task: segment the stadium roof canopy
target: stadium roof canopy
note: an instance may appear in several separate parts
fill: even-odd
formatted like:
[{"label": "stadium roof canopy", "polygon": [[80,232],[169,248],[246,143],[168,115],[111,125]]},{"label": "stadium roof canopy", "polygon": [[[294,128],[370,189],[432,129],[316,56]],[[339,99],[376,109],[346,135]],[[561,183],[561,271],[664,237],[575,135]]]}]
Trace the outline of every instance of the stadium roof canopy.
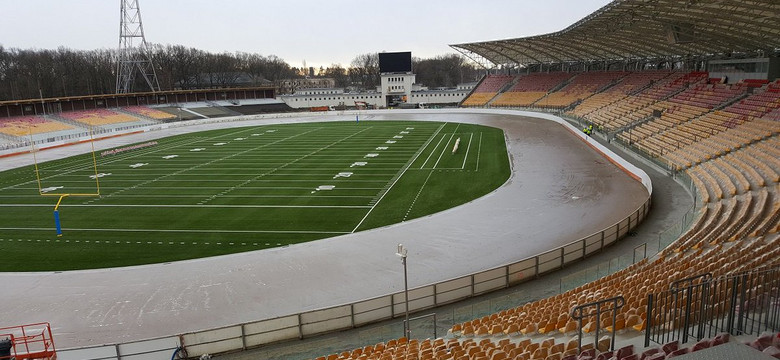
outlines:
[{"label": "stadium roof canopy", "polygon": [[470,57],[481,57],[494,64],[517,64],[522,66],[536,64],[598,61],[711,57],[735,54],[764,54],[768,56],[780,49],[780,1],[776,0],[616,0],[565,29],[554,33],[529,37],[449,45]]}]

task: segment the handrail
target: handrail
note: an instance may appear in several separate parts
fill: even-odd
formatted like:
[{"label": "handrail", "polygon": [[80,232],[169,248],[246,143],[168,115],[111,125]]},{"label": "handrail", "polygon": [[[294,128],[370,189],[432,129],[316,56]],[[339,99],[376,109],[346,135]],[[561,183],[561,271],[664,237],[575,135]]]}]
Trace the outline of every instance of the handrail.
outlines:
[{"label": "handrail", "polygon": [[[615,325],[617,314],[617,310],[621,308],[625,305],[625,299],[622,295],[610,298],[601,300],[577,306],[572,309],[570,315],[572,318],[578,321],[578,344],[577,353],[581,353],[582,343],[582,319],[596,316],[595,334],[594,341],[594,348],[598,349],[599,334],[600,326],[599,322],[601,318],[602,309],[602,305],[606,304],[612,306],[604,310],[612,312],[612,322],[613,326],[612,337],[610,343],[610,351],[614,351],[615,337],[616,332]],[[596,313],[589,312],[584,314],[583,310],[595,306],[596,309]]]},{"label": "handrail", "polygon": [[698,284],[705,283],[711,281],[712,277],[712,273],[708,272],[708,273],[701,274],[682,279],[676,280],[670,284],[670,290],[675,291],[680,291],[678,285],[682,283],[686,283],[685,288],[692,286],[697,279],[702,279]]}]

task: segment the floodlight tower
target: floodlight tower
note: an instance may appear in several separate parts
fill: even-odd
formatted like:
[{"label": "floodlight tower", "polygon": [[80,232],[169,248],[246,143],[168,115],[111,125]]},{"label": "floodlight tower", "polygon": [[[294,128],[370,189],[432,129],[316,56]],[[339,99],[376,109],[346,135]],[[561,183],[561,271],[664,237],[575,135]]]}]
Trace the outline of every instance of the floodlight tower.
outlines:
[{"label": "floodlight tower", "polygon": [[153,92],[159,91],[160,89],[148,46],[145,39],[138,0],[120,0],[121,4],[120,15],[120,27],[116,87],[116,94],[133,92],[133,84],[138,71],[145,81],[149,89]]}]

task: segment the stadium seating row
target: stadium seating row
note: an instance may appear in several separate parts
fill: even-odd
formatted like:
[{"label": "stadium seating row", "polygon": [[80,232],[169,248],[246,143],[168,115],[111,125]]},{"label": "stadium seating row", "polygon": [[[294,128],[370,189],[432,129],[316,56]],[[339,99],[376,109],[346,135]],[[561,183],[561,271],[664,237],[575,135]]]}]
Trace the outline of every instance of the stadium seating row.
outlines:
[{"label": "stadium seating row", "polygon": [[159,110],[147,107],[139,106],[123,107],[122,110],[128,112],[146,117],[157,120],[171,120],[177,118],[175,115]]},{"label": "stadium seating row", "polygon": [[[668,116],[680,120],[678,115],[671,116],[675,109],[682,108],[681,112],[685,113],[689,112],[696,113],[697,106],[681,101],[674,103],[666,102],[667,99],[683,91],[691,85],[699,83],[707,77],[700,73],[689,73],[673,72],[661,78],[662,72],[656,78],[651,78],[647,86],[634,95],[628,95],[616,101],[597,109],[589,108],[587,104],[584,109],[578,110],[579,106],[569,113],[574,115],[583,116],[589,121],[608,131],[613,131],[645,120],[652,116],[655,111],[662,112],[672,109]],[[685,94],[684,97],[693,96],[690,94]],[[680,105],[689,105],[684,108]]]},{"label": "stadium seating row", "polygon": [[579,105],[571,111],[571,114],[581,117],[588,115],[592,112],[614,103],[620,102],[629,96],[637,93],[645,89],[673,73],[666,71],[643,71],[632,73],[620,80],[615,86],[611,87],[605,91],[594,95],[586,99]]},{"label": "stadium seating row", "polygon": [[462,106],[482,106],[486,104],[497,95],[497,92],[475,92],[470,95],[467,99],[462,102]]},{"label": "stadium seating row", "polygon": [[139,121],[138,118],[127,114],[105,109],[93,109],[89,110],[85,110],[59,113],[59,116],[65,119],[75,121],[87,125],[96,126]]},{"label": "stadium seating row", "polygon": [[514,86],[506,92],[502,93],[493,103],[494,106],[529,106],[547,95],[552,90],[562,84],[570,80],[573,74],[560,72],[554,73],[535,73],[519,76]]},{"label": "stadium seating row", "polygon": [[[130,122],[137,122],[145,118],[156,120],[172,120],[177,116],[159,110],[141,106],[131,106],[117,110],[97,109],[59,113],[55,115],[41,116],[20,116],[5,118],[0,118],[0,133],[18,137],[75,129],[73,125],[65,123],[71,120],[84,125],[98,126]],[[133,114],[141,115],[135,117]]]},{"label": "stadium seating row", "polygon": [[[653,346],[643,349],[636,349],[634,345],[623,346],[613,351],[606,350],[609,346],[610,337],[602,337],[597,344],[597,349],[591,344],[585,345],[581,354],[575,354],[579,339],[575,337],[563,342],[550,338],[535,344],[527,339],[519,341],[509,338],[496,341],[487,338],[479,340],[467,339],[460,341],[456,339],[441,339],[409,340],[402,338],[341,353],[318,357],[316,360],[355,360],[388,359],[445,360],[503,360],[507,359],[578,360],[599,360],[603,359],[626,360],[664,360],[737,341],[733,340],[729,333],[722,333],[710,338],[705,338],[689,346],[681,345],[678,340],[670,341],[660,346]],[[744,344],[775,358],[780,358],[780,333],[764,332],[754,340],[744,341]],[[601,350],[597,356],[596,350]]]},{"label": "stadium seating row", "polygon": [[483,106],[485,105],[498,94],[498,92],[514,79],[514,76],[506,75],[487,75],[477,86],[469,97],[462,102],[462,106]]},{"label": "stadium seating row", "polygon": [[19,117],[15,117],[0,119],[0,133],[20,137],[37,134],[72,129],[73,127],[69,125],[54,121],[50,121],[42,116],[23,116]]},{"label": "stadium seating row", "polygon": [[554,92],[537,102],[536,105],[540,107],[557,108],[563,108],[568,107],[587,98],[609,86],[613,85],[618,81],[629,74],[626,72],[611,72],[589,72],[575,75],[572,81],[559,91]]}]

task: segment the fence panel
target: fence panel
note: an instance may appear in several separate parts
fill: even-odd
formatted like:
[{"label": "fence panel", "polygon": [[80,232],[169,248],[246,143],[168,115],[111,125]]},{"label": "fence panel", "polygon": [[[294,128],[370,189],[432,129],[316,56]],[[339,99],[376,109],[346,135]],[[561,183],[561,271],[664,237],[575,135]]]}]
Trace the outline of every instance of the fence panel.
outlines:
[{"label": "fence panel", "polygon": [[525,281],[534,277],[537,275],[536,270],[536,258],[531,258],[509,265],[508,270],[509,275],[508,276],[510,284],[516,284]]},{"label": "fence panel", "polygon": [[117,352],[116,346],[100,346],[96,347],[91,347],[61,350],[57,350],[57,359],[60,360],[119,360],[119,356]]},{"label": "fence panel", "polygon": [[506,267],[502,267],[500,268],[494,269],[475,274],[474,275],[474,294],[479,294],[487,292],[506,287],[507,284],[506,279]]},{"label": "fence panel", "polygon": [[541,274],[552,270],[559,269],[562,264],[562,259],[560,255],[561,253],[560,249],[557,249],[544,253],[538,256],[539,262],[538,269],[538,273]]},{"label": "fence panel", "polygon": [[754,271],[712,279],[706,274],[676,281],[669,290],[656,294],[649,294],[647,309],[648,326],[644,345],[649,346],[650,341],[661,344],[676,340],[686,342],[693,338],[699,340],[724,332],[736,335],[757,335],[765,331],[777,332],[780,328],[780,268]]},{"label": "fence panel", "polygon": [[448,303],[471,296],[472,292],[471,276],[464,277],[444,282],[437,285],[437,302],[440,304]]},{"label": "fence panel", "polygon": [[121,358],[121,359],[136,360],[154,360],[162,358],[170,357],[179,346],[179,339],[176,337],[166,337],[168,338],[163,338],[137,342],[122,344],[117,345],[117,350]]},{"label": "fence panel", "polygon": [[393,314],[392,303],[392,296],[386,296],[356,303],[353,305],[354,319],[355,326],[357,326],[381,320],[392,318]]},{"label": "fence panel", "polygon": [[299,324],[297,315],[292,315],[273,319],[249,323],[245,324],[243,329],[244,335],[244,345],[247,347],[253,347],[265,344],[299,337],[300,333]]},{"label": "fence panel", "polygon": [[309,312],[301,314],[301,331],[304,336],[328,332],[350,328],[352,325],[351,316],[351,305],[342,306]]},{"label": "fence panel", "polygon": [[210,330],[186,334],[183,335],[183,342],[190,356],[198,356],[204,354],[211,354],[225,352],[243,348],[243,342],[242,325]]}]

